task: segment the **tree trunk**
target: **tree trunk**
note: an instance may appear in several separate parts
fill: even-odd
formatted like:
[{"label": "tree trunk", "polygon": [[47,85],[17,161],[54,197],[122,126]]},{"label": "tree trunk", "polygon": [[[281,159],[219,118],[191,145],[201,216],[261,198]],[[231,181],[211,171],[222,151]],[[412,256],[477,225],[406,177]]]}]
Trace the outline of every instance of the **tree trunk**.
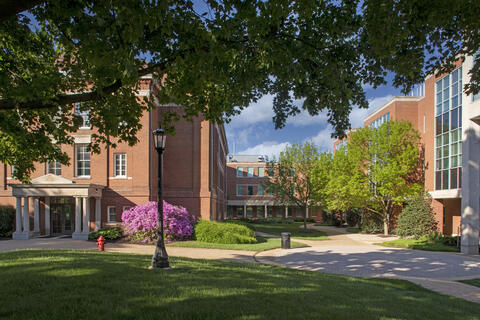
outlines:
[{"label": "tree trunk", "polygon": [[307,226],[306,222],[308,213],[308,206],[305,206],[304,217],[304,228],[305,232],[307,230]]},{"label": "tree trunk", "polygon": [[385,236],[389,235],[388,225],[388,221],[385,217],[384,222],[384,235],[387,235]]}]

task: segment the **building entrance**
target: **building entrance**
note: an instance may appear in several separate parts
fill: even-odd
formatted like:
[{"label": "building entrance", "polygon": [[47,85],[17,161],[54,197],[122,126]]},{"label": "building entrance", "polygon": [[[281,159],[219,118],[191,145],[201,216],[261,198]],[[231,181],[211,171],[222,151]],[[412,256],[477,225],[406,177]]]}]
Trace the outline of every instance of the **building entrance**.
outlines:
[{"label": "building entrance", "polygon": [[52,235],[71,235],[75,229],[74,198],[72,197],[51,197],[50,200],[50,213],[51,219]]}]

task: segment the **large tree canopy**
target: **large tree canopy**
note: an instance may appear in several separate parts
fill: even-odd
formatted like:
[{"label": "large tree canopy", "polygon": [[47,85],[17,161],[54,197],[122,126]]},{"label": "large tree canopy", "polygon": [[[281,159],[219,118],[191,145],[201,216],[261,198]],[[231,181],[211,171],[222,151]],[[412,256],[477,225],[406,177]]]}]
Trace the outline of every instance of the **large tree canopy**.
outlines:
[{"label": "large tree canopy", "polygon": [[[73,113],[72,103],[83,102],[81,109],[90,112],[90,123],[97,133],[93,135],[92,150],[98,152],[102,143],[126,142],[134,145],[140,125],[139,120],[144,110],[153,107],[150,100],[145,106],[134,95],[139,79],[148,74],[161,81],[158,99],[161,104],[171,102],[184,106],[186,118],[200,115],[211,121],[226,121],[266,93],[274,95],[275,126],[281,129],[288,117],[297,114],[303,109],[314,115],[325,110],[337,136],[349,127],[348,115],[353,106],[368,107],[362,85],[366,83],[376,86],[385,83],[386,70],[396,71],[395,85],[409,89],[448,57],[476,52],[479,43],[478,1],[440,1],[431,6],[430,1],[328,0],[294,2],[285,0],[247,1],[234,0],[193,2],[189,1],[90,0],[48,1],[31,0],[9,1],[0,3],[0,161],[17,166],[17,177],[25,179],[32,170],[34,161],[44,162],[55,159],[67,164],[68,158],[59,146],[73,142],[68,135],[79,128],[82,120]],[[174,116],[167,116],[162,120],[167,127]],[[479,80],[475,72],[471,79]]]}]

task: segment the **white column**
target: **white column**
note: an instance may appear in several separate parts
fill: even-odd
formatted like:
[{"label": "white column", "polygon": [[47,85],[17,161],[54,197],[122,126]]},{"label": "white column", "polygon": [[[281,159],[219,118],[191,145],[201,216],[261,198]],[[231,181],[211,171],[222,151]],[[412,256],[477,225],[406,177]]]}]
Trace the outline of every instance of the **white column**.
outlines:
[{"label": "white column", "polygon": [[101,230],[101,198],[95,198],[95,231],[98,231],[100,228]]},{"label": "white column", "polygon": [[22,212],[21,197],[17,197],[16,200],[16,233],[21,233],[22,231]]},{"label": "white column", "polygon": [[16,230],[11,237],[15,240],[25,240],[29,239],[29,233],[24,231],[23,227],[24,225],[23,217],[22,212],[23,208],[22,205],[22,201],[21,197],[16,197]]},{"label": "white column", "polygon": [[89,221],[90,223],[90,202],[88,197],[84,197],[83,200],[83,225],[82,232],[88,234],[90,230]]},{"label": "white column", "polygon": [[23,226],[23,232],[28,240],[29,237],[30,231],[30,226],[29,207],[29,199],[28,197],[24,197],[23,216],[24,221]]},{"label": "white column", "polygon": [[245,219],[247,215],[246,208],[246,204],[244,204],[244,215],[243,213],[244,217]]},{"label": "white column", "polygon": [[81,231],[81,204],[80,199],[79,197],[75,197],[75,233],[80,233]]},{"label": "white column", "polygon": [[37,235],[41,234],[40,233],[40,225],[39,206],[39,199],[38,197],[34,197],[33,199],[34,205],[34,233]]},{"label": "white column", "polygon": [[285,206],[285,218],[289,217],[288,216],[288,206]]},{"label": "white column", "polygon": [[50,228],[51,230],[50,223],[50,197],[45,197],[45,233],[46,235],[50,235]]},{"label": "white column", "polygon": [[264,208],[264,217],[267,218],[267,205],[265,205]]}]

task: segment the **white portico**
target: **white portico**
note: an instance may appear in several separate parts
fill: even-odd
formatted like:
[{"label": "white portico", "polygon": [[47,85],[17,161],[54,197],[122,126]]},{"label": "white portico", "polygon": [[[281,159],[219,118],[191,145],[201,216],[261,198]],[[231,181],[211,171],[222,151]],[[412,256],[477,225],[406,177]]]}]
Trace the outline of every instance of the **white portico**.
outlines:
[{"label": "white portico", "polygon": [[[95,200],[95,226],[92,231],[100,229],[101,221],[101,201],[103,186],[92,184],[78,184],[65,178],[51,174],[48,174],[41,177],[34,179],[31,184],[11,184],[12,190],[12,194],[16,199],[16,229],[13,235],[13,239],[29,239],[30,237],[40,235],[42,230],[44,235],[52,235],[71,234],[73,239],[80,240],[87,240],[90,230],[90,202]],[[33,199],[33,231],[30,224],[30,199]],[[40,226],[41,221],[45,222],[43,227]],[[42,202],[42,211],[40,209]]]}]

